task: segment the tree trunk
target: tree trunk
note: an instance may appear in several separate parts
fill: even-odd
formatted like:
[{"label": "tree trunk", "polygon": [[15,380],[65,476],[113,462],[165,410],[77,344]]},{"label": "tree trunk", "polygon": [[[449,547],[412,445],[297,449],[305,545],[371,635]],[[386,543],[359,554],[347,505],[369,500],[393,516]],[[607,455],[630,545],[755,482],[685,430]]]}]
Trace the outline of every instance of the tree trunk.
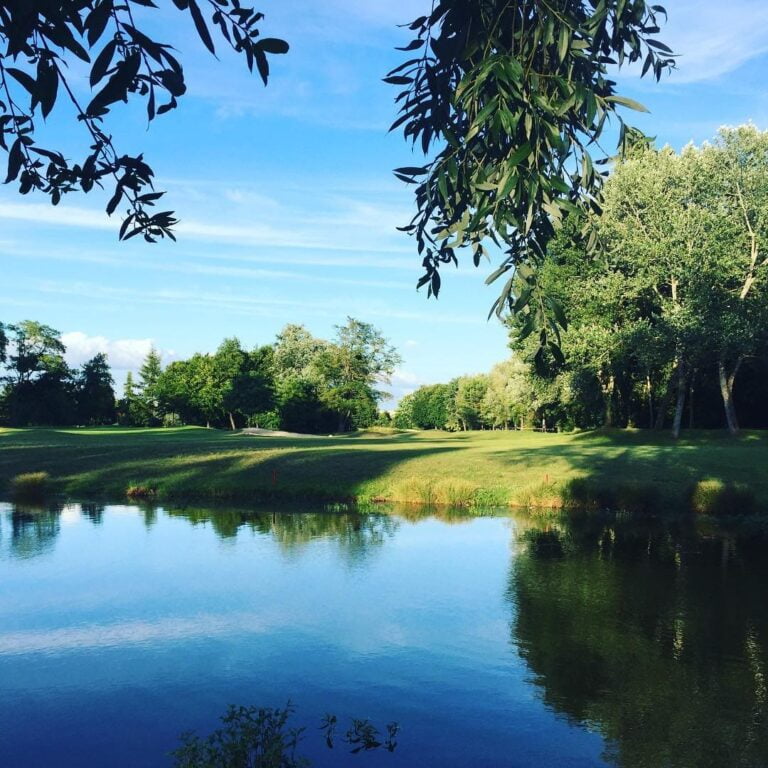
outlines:
[{"label": "tree trunk", "polygon": [[654,425],[654,429],[659,430],[663,430],[665,421],[672,395],[672,388],[668,382],[664,396],[661,403],[656,412],[656,420]]},{"label": "tree trunk", "polygon": [[676,440],[679,437],[680,433],[687,386],[687,379],[684,361],[681,355],[678,359],[677,371],[678,375],[677,388],[677,395],[673,425],[673,436]]},{"label": "tree trunk", "polygon": [[694,429],[694,384],[696,371],[694,371],[691,376],[688,392],[688,429]]},{"label": "tree trunk", "polygon": [[718,376],[728,431],[732,435],[738,434],[739,428],[737,415],[733,398],[733,388],[738,371],[742,362],[743,358],[739,358],[732,372],[728,375],[724,361],[721,359],[718,364]]},{"label": "tree trunk", "polygon": [[654,412],[652,390],[650,375],[648,373],[646,376],[646,384],[647,398],[649,413],[649,427],[653,428],[655,420],[654,417]]},{"label": "tree trunk", "polygon": [[228,413],[230,424],[232,431],[236,431],[236,427],[232,412],[228,412]]},{"label": "tree trunk", "polygon": [[601,387],[604,399],[604,426],[609,428],[614,426],[613,397],[615,386],[615,379],[613,375],[610,375],[605,383],[601,383]]}]

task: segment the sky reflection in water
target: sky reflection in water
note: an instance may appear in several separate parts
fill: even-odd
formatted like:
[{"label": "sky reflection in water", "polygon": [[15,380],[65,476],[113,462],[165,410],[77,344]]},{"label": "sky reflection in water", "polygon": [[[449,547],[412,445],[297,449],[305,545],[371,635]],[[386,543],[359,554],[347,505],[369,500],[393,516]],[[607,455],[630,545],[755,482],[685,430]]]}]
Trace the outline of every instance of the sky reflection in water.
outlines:
[{"label": "sky reflection in water", "polygon": [[[11,766],[76,765],[149,766],[170,764],[167,755],[184,729],[209,730],[229,703],[281,706],[289,699],[297,706],[296,723],[309,726],[303,749],[320,765],[655,766],[716,765],[729,743],[741,745],[729,754],[745,766],[768,764],[765,728],[766,609],[760,598],[766,570],[741,542],[723,537],[703,538],[679,527],[590,518],[573,524],[537,522],[524,514],[476,519],[457,516],[254,513],[226,510],[80,506],[31,511],[4,505],[0,515],[0,763]],[[325,712],[402,724],[400,745],[395,753],[350,757],[340,750],[328,753],[313,729]]]}]

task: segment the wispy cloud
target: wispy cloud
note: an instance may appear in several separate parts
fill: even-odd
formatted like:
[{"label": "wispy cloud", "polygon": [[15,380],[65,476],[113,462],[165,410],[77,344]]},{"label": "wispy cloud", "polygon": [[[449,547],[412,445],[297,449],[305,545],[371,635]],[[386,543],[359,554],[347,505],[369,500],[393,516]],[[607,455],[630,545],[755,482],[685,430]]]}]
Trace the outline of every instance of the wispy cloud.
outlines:
[{"label": "wispy cloud", "polygon": [[[338,319],[340,313],[338,296],[333,296],[321,301],[282,299],[268,296],[219,291],[181,290],[164,290],[150,291],[142,289],[118,288],[99,284],[83,282],[68,283],[43,281],[35,289],[45,294],[71,297],[75,296],[114,302],[115,307],[146,304],[167,307],[174,305],[186,305],[197,309],[214,309],[242,315],[274,317],[277,310],[281,308],[294,315],[314,315]],[[387,301],[358,300],[347,304],[343,312],[363,318],[392,318],[425,322],[434,320],[434,316],[427,312],[417,312],[397,309]],[[440,322],[455,325],[485,325],[484,320],[480,316],[451,313],[440,315]]]},{"label": "wispy cloud", "polygon": [[139,645],[175,642],[197,638],[203,638],[258,634],[267,631],[285,620],[274,617],[270,620],[262,613],[257,614],[242,613],[236,614],[198,614],[194,616],[165,617],[154,621],[137,620],[102,624],[67,626],[42,630],[28,630],[0,633],[0,656],[40,653],[57,654],[107,648],[115,648]]},{"label": "wispy cloud", "polygon": [[711,81],[734,72],[747,62],[759,57],[768,51],[768,3],[764,0],[731,0],[726,4],[696,0],[678,0],[668,5],[669,19],[658,36],[679,55],[678,68],[664,83],[673,86]]},{"label": "wispy cloud", "polygon": [[[330,252],[258,250],[226,249],[190,249],[182,242],[162,252],[162,258],[158,259],[155,251],[149,248],[149,255],[123,250],[123,246],[117,246],[109,253],[95,250],[89,252],[69,247],[45,248],[31,248],[22,243],[0,244],[0,254],[7,259],[34,259],[109,266],[121,269],[144,269],[228,276],[239,275],[257,279],[273,277],[313,282],[321,282],[379,287],[401,287],[403,282],[349,278],[317,275],[309,271],[258,269],[251,266],[259,264],[327,268],[337,268],[341,270],[372,270],[401,271],[407,273],[405,284],[411,289],[415,281],[414,275],[419,274],[419,261],[415,258],[392,258],[360,254],[334,256]],[[236,266],[208,266],[190,261],[243,264],[250,265],[239,272]]]},{"label": "wispy cloud", "polygon": [[[365,211],[366,207],[356,203],[351,210],[341,212],[322,220],[323,230],[318,233],[312,230],[312,221],[306,221],[292,229],[277,227],[261,223],[245,225],[234,223],[208,223],[193,219],[182,220],[177,227],[178,239],[191,239],[240,245],[303,249],[308,250],[365,251],[379,253],[406,253],[408,249],[381,244],[376,234],[385,231],[390,236],[395,228],[394,221],[388,213],[368,208],[369,218],[355,218],[354,209]],[[39,203],[0,202],[0,219],[7,219],[81,229],[116,230],[118,220],[109,218],[99,210],[66,205],[55,207]],[[353,222],[361,236],[365,236],[363,248],[344,233],[344,226]],[[384,221],[392,221],[393,227],[389,227]]]}]

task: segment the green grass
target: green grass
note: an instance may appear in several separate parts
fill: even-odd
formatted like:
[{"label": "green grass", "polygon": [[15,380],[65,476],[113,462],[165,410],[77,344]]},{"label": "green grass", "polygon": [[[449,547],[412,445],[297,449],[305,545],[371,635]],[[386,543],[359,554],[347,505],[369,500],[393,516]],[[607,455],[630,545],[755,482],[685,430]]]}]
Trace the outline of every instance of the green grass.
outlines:
[{"label": "green grass", "polygon": [[198,428],[158,429],[60,429],[0,430],[0,492],[10,492],[14,476],[44,471],[50,488],[73,497],[239,499],[281,498],[332,501],[384,501],[471,506],[516,505],[551,507],[614,507],[630,509],[656,509],[681,505],[698,512],[727,512],[740,505],[768,511],[768,433],[749,432],[734,440],[719,433],[689,433],[676,442],[668,436],[636,431],[622,431],[557,434],[482,432],[453,434],[438,432],[367,433],[316,439],[255,437]]}]

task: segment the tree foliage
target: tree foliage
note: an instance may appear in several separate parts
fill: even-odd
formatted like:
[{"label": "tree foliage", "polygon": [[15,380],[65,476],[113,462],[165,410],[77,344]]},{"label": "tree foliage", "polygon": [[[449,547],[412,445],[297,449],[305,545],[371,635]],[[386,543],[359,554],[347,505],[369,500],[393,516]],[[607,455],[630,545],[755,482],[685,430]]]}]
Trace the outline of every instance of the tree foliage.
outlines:
[{"label": "tree foliage", "polygon": [[[141,155],[132,156],[119,151],[104,120],[116,104],[138,98],[145,104],[148,122],[175,108],[187,89],[183,68],[172,46],[149,37],[145,28],[149,15],[160,7],[151,0],[72,0],[64,3],[47,0],[11,0],[0,4],[0,145],[7,153],[6,183],[17,182],[22,195],[35,190],[49,196],[54,206],[71,191],[89,192],[96,187],[108,189],[110,196],[106,209],[109,215],[122,208],[125,212],[119,234],[123,240],[141,234],[148,242],[167,236],[173,238],[172,227],[177,222],[172,211],[152,211],[163,193],[154,190],[152,169]],[[215,55],[215,37],[244,58],[249,71],[255,66],[266,86],[269,74],[269,55],[287,53],[288,45],[282,40],[261,36],[257,27],[264,15],[236,0],[197,0],[171,0],[178,11],[188,16],[204,46]],[[63,110],[61,102],[67,102],[82,126],[88,148],[81,161],[70,161],[57,148],[38,144],[36,132],[40,122]],[[69,64],[78,60],[87,66],[90,94],[82,87]]]},{"label": "tree foliage", "polygon": [[[688,146],[681,153],[640,145],[617,167],[605,187],[603,212],[598,227],[600,249],[597,255],[587,253],[573,226],[562,230],[540,272],[540,282],[563,306],[572,324],[562,337],[561,356],[550,355],[539,368],[539,378],[574,394],[569,409],[575,422],[585,426],[622,426],[630,424],[661,427],[671,419],[673,431],[678,435],[688,403],[687,424],[719,425],[724,417],[730,431],[737,431],[735,384],[743,377],[754,386],[761,379],[768,345],[768,228],[768,135],[751,125],[721,130],[716,140],[700,147]],[[524,360],[533,361],[536,345],[524,340],[519,321],[512,323],[515,348]],[[752,423],[761,418],[760,398],[749,395]]]},{"label": "tree foliage", "polygon": [[500,265],[487,280],[506,279],[493,310],[500,314],[506,309],[526,315],[526,330],[539,329],[542,347],[566,321],[557,303],[537,288],[536,270],[562,221],[571,213],[596,211],[602,180],[589,149],[598,146],[611,117],[618,119],[622,147],[630,136],[617,109],[643,107],[618,93],[608,67],[642,61],[642,75],[651,72],[656,79],[675,64],[670,48],[655,38],[664,9],[641,0],[488,0],[468,3],[461,0],[438,0],[430,14],[417,18],[410,26],[416,37],[404,48],[409,58],[390,73],[385,82],[404,87],[397,99],[400,113],[393,125],[422,150],[428,161],[424,165],[399,168],[394,172],[403,181],[415,184],[416,214],[404,230],[415,237],[425,272],[418,285],[427,285],[429,295],[440,293],[442,265],[458,263],[458,252],[470,248],[475,266],[487,255],[490,242],[505,250]]},{"label": "tree foliage", "polygon": [[0,391],[0,420],[13,426],[91,424],[106,424],[115,422],[115,402],[112,377],[105,354],[99,354],[85,363],[79,371],[68,366],[64,358],[65,350],[60,334],[56,329],[36,321],[27,320],[9,325],[8,353],[4,361],[3,387]]},{"label": "tree foliage", "polygon": [[323,382],[321,398],[328,408],[339,415],[338,431],[345,431],[352,426],[360,427],[372,424],[376,417],[378,402],[387,394],[379,389],[380,385],[387,382],[394,369],[401,361],[400,355],[373,325],[348,317],[346,325],[336,327],[337,333],[335,343],[326,346],[317,357],[316,365]]},{"label": "tree foliage", "polygon": [[102,425],[115,423],[116,405],[113,379],[108,362],[107,357],[104,353],[99,353],[83,365],[76,378],[77,422],[84,425]]}]

